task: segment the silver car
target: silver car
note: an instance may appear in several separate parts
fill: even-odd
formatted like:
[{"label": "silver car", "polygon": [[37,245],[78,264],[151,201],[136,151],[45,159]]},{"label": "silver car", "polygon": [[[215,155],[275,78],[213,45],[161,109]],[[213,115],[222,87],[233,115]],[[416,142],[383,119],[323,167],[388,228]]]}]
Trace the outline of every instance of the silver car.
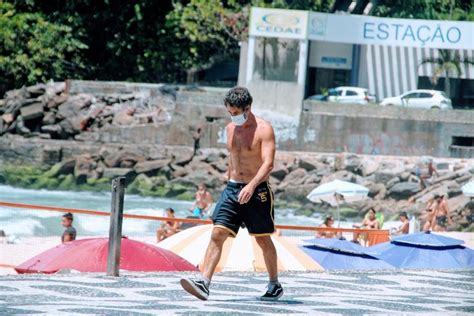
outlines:
[{"label": "silver car", "polygon": [[431,90],[413,90],[396,97],[391,97],[383,99],[380,105],[385,106],[397,106],[418,108],[427,109],[452,109],[452,104],[451,100],[443,91]]}]

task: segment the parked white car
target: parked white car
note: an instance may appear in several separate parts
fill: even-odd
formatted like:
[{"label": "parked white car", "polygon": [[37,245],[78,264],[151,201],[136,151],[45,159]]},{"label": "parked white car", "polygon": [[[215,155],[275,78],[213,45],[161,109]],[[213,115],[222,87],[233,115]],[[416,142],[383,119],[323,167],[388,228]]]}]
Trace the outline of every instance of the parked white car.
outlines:
[{"label": "parked white car", "polygon": [[427,109],[452,109],[452,102],[443,91],[431,90],[420,90],[416,90],[410,91],[399,96],[386,98],[381,101],[380,105],[385,106],[397,106],[418,108]]},{"label": "parked white car", "polygon": [[315,95],[307,98],[320,101],[326,101],[338,103],[345,103],[362,104],[375,103],[376,99],[374,95],[370,95],[367,89],[358,87],[343,86],[335,88],[329,89],[327,95]]}]

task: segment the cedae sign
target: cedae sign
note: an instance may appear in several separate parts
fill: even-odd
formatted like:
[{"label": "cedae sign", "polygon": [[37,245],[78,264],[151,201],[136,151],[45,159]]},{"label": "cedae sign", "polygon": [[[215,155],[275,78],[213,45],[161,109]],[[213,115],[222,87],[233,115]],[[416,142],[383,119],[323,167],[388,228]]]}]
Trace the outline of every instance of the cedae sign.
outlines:
[{"label": "cedae sign", "polygon": [[251,14],[250,35],[254,36],[287,38],[300,39],[307,39],[307,30],[308,12],[306,11],[272,9],[252,8]]}]

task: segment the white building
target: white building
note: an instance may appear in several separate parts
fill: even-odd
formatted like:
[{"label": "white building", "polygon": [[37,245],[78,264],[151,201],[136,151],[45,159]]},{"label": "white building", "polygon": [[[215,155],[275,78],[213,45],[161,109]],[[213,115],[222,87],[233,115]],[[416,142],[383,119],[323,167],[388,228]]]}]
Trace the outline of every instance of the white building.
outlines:
[{"label": "white building", "polygon": [[[254,96],[255,107],[281,112],[299,118],[303,99],[309,95],[320,94],[324,89],[345,85],[365,87],[380,100],[385,97],[397,95],[416,88],[429,88],[435,66],[422,61],[438,57],[438,49],[448,49],[462,60],[467,59],[474,61],[474,23],[468,22],[381,18],[360,15],[332,14],[304,11],[256,8],[252,8],[249,29],[249,40],[242,47],[239,76],[239,84],[247,86]],[[451,86],[451,95],[456,103],[474,105],[474,65],[463,64],[461,75]],[[451,73],[452,78],[456,78],[457,74]]]}]

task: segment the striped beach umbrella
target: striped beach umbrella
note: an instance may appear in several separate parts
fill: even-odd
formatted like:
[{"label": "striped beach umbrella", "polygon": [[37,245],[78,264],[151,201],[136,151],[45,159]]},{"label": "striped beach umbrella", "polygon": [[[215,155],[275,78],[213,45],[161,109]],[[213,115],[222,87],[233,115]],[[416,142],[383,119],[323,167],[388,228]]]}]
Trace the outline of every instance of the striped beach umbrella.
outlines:
[{"label": "striped beach umbrella", "polygon": [[[245,271],[262,272],[266,271],[263,254],[254,237],[249,235],[247,229],[241,229],[235,238],[228,238],[224,244],[221,258],[216,268],[216,272],[229,271]],[[182,257],[198,267],[202,266],[204,255],[211,236],[213,225],[200,225],[182,231],[164,240],[157,245],[160,247],[169,250]],[[278,256],[278,271],[321,271],[324,269],[320,265],[307,255],[295,245],[287,240],[286,237],[273,235],[272,238],[276,248]]]}]

